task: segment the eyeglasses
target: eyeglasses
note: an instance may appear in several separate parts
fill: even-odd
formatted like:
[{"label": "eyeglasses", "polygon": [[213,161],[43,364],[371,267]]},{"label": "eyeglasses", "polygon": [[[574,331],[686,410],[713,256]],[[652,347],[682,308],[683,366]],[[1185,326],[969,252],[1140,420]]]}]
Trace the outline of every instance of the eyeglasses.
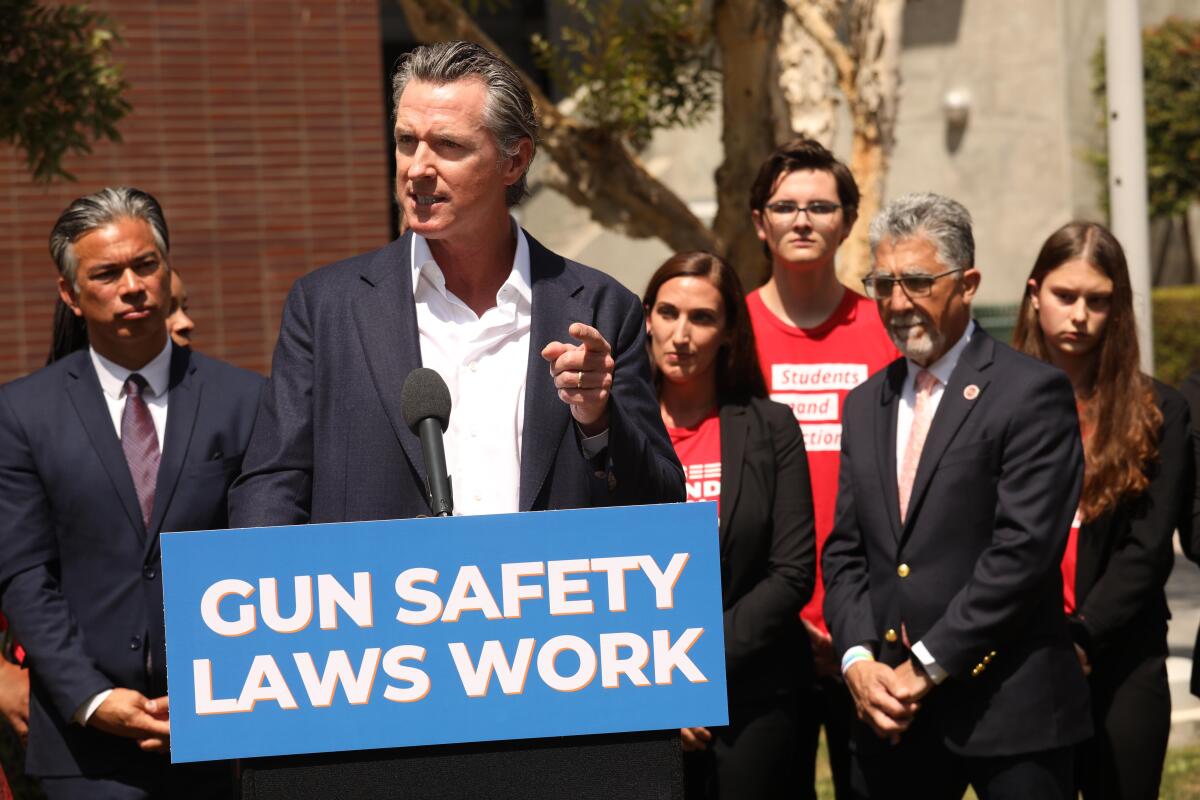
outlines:
[{"label": "eyeglasses", "polygon": [[789,224],[794,221],[800,212],[806,212],[810,219],[825,219],[843,207],[839,204],[823,201],[813,202],[806,206],[801,206],[791,201],[779,201],[765,206],[766,210],[773,220],[781,224]]},{"label": "eyeglasses", "polygon": [[962,272],[964,268],[955,268],[936,275],[920,274],[908,274],[898,277],[878,275],[869,275],[863,279],[863,284],[867,297],[874,300],[891,298],[895,285],[899,284],[906,295],[910,298],[925,297],[931,294],[934,282],[938,279],[958,272]]}]

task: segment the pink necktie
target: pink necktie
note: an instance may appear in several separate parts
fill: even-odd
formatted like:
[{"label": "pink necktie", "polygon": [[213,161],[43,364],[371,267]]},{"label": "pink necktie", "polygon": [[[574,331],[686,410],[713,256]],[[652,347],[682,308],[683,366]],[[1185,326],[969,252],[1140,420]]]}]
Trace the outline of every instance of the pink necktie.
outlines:
[{"label": "pink necktie", "polygon": [[147,383],[141,375],[134,373],[125,382],[126,401],[121,424],[121,443],[133,482],[146,529],[149,530],[160,458],[160,450],[157,435],[151,414],[142,396]]},{"label": "pink necktie", "polygon": [[921,369],[915,377],[916,396],[911,428],[904,455],[898,484],[900,516],[902,523],[905,519],[921,454],[933,416],[932,392],[940,382],[929,370]]}]

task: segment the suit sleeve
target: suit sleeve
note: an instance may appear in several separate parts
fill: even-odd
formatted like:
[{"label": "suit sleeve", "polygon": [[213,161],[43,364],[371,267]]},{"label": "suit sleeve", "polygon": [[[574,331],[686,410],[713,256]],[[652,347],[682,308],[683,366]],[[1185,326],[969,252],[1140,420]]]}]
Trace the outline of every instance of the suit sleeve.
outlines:
[{"label": "suit sleeve", "polygon": [[1082,483],[1083,463],[1081,439],[1073,392],[1065,375],[1041,372],[1022,395],[1023,402],[1012,405],[1000,456],[994,529],[991,543],[980,555],[965,586],[954,596],[944,614],[921,639],[939,665],[956,678],[966,676],[982,653],[1012,636],[1033,607],[1045,597],[1048,576],[1059,568]]},{"label": "suit sleeve", "polygon": [[608,482],[607,497],[596,498],[598,505],[630,505],[685,501],[685,492],[683,472],[663,425],[651,378],[645,342],[645,323],[641,306],[632,295],[624,310],[616,339],[611,345],[615,364],[609,407]]},{"label": "suit sleeve", "polygon": [[1149,468],[1150,484],[1143,495],[1130,501],[1130,524],[1117,541],[1104,572],[1094,585],[1078,615],[1077,623],[1085,629],[1088,651],[1097,654],[1119,644],[1118,638],[1123,628],[1140,613],[1165,584],[1173,564],[1172,536],[1184,515],[1192,494],[1190,470],[1189,412],[1183,399],[1171,393],[1162,395],[1163,422],[1158,435],[1158,461]]},{"label": "suit sleeve", "polygon": [[313,467],[313,336],[302,282],[298,281],[291,290],[285,303],[279,336],[273,358],[271,375],[263,392],[255,424],[243,462],[243,471],[229,492],[230,527],[248,527],[308,523],[310,514]]},{"label": "suit sleeve", "polygon": [[[807,458],[801,432],[790,410],[780,406],[782,417],[768,421],[769,437],[774,446],[776,471],[772,502],[771,527],[765,576],[754,587],[735,602],[723,615],[727,665],[733,673],[744,659],[772,643],[795,622],[796,616],[811,596],[815,579],[815,525]],[[735,528],[727,533],[735,538],[740,532]],[[729,470],[738,469],[741,465],[729,465]]]},{"label": "suit sleeve", "polygon": [[1191,427],[1190,431],[1191,453],[1191,462],[1188,466],[1194,485],[1190,522],[1185,519],[1179,528],[1181,545],[1185,555],[1194,562],[1200,563],[1200,371],[1195,371],[1189,375],[1180,388],[1190,407]]},{"label": "suit sleeve", "polygon": [[842,441],[839,470],[839,481],[833,529],[826,540],[822,556],[822,570],[825,592],[823,612],[831,633],[836,654],[840,656],[851,646],[864,644],[876,650],[878,638],[870,597],[869,572],[865,545],[858,515],[854,478],[852,435],[855,425],[850,420],[868,419],[864,413],[855,413],[857,395],[853,391],[847,398],[843,418]]},{"label": "suit sleeve", "polygon": [[0,390],[0,601],[15,636],[27,652],[27,662],[49,694],[59,714],[68,721],[85,700],[101,691],[114,685],[100,670],[85,648],[83,637],[57,581],[58,548],[51,506],[35,464],[33,449],[6,393]]}]

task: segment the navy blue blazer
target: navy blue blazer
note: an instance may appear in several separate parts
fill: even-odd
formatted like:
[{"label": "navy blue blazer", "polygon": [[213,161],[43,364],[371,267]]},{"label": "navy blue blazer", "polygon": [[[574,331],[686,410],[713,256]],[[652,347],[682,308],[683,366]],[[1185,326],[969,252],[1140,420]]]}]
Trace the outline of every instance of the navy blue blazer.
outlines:
[{"label": "navy blue blazer", "polygon": [[[287,297],[272,369],[242,472],[230,494],[231,523],[236,527],[415,517],[431,513],[424,489],[426,473],[419,440],[406,426],[399,403],[404,379],[421,361],[410,261],[411,232],[381,249],[330,265],[298,279]],[[683,501],[683,474],[663,426],[649,374],[642,306],[637,298],[607,275],[556,255],[528,236],[532,285],[532,321],[526,385],[519,499],[519,511]],[[568,327],[576,321],[595,326],[611,345],[616,364],[611,396],[608,450],[593,463],[584,458],[568,406],[559,400],[541,350],[552,340],[569,341]]]},{"label": "navy blue blazer", "polygon": [[[871,645],[882,662],[895,666],[909,658],[901,633],[905,629],[911,642],[922,641],[949,677],[923,700],[916,724],[935,725],[947,748],[967,756],[1002,756],[1058,748],[1084,740],[1091,734],[1088,689],[1074,651],[1064,614],[1060,564],[1082,484],[1082,448],[1072,386],[1061,371],[1000,344],[978,327],[947,384],[927,437],[915,477],[906,520],[900,523],[897,482],[896,421],[907,361],[899,359],[848,394],[845,404],[838,499],[834,526],[821,557],[826,593],[824,609],[838,654],[855,644]],[[879,739],[860,726],[859,746],[872,747]]]},{"label": "navy blue blazer", "polygon": [[32,683],[27,770],[39,776],[105,775],[164,758],[141,753],[134,741],[70,723],[71,717],[86,699],[110,687],[131,688],[153,698],[166,693],[163,607],[158,535],[162,531],[201,530],[227,527],[226,492],[238,470],[254,423],[263,377],[173,345],[170,364],[168,414],[150,529],[145,527],[127,465],[88,350],[82,350],[0,388],[0,600],[16,636],[28,652]]}]

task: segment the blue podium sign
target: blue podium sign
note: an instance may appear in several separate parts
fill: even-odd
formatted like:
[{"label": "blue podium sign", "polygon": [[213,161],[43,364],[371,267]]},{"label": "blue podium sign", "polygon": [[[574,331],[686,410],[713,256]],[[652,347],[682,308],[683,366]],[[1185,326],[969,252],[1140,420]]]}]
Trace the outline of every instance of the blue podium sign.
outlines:
[{"label": "blue podium sign", "polygon": [[714,503],[686,504],[163,534],[161,539],[171,714],[171,757],[174,762],[715,725],[727,723],[717,518]]}]

